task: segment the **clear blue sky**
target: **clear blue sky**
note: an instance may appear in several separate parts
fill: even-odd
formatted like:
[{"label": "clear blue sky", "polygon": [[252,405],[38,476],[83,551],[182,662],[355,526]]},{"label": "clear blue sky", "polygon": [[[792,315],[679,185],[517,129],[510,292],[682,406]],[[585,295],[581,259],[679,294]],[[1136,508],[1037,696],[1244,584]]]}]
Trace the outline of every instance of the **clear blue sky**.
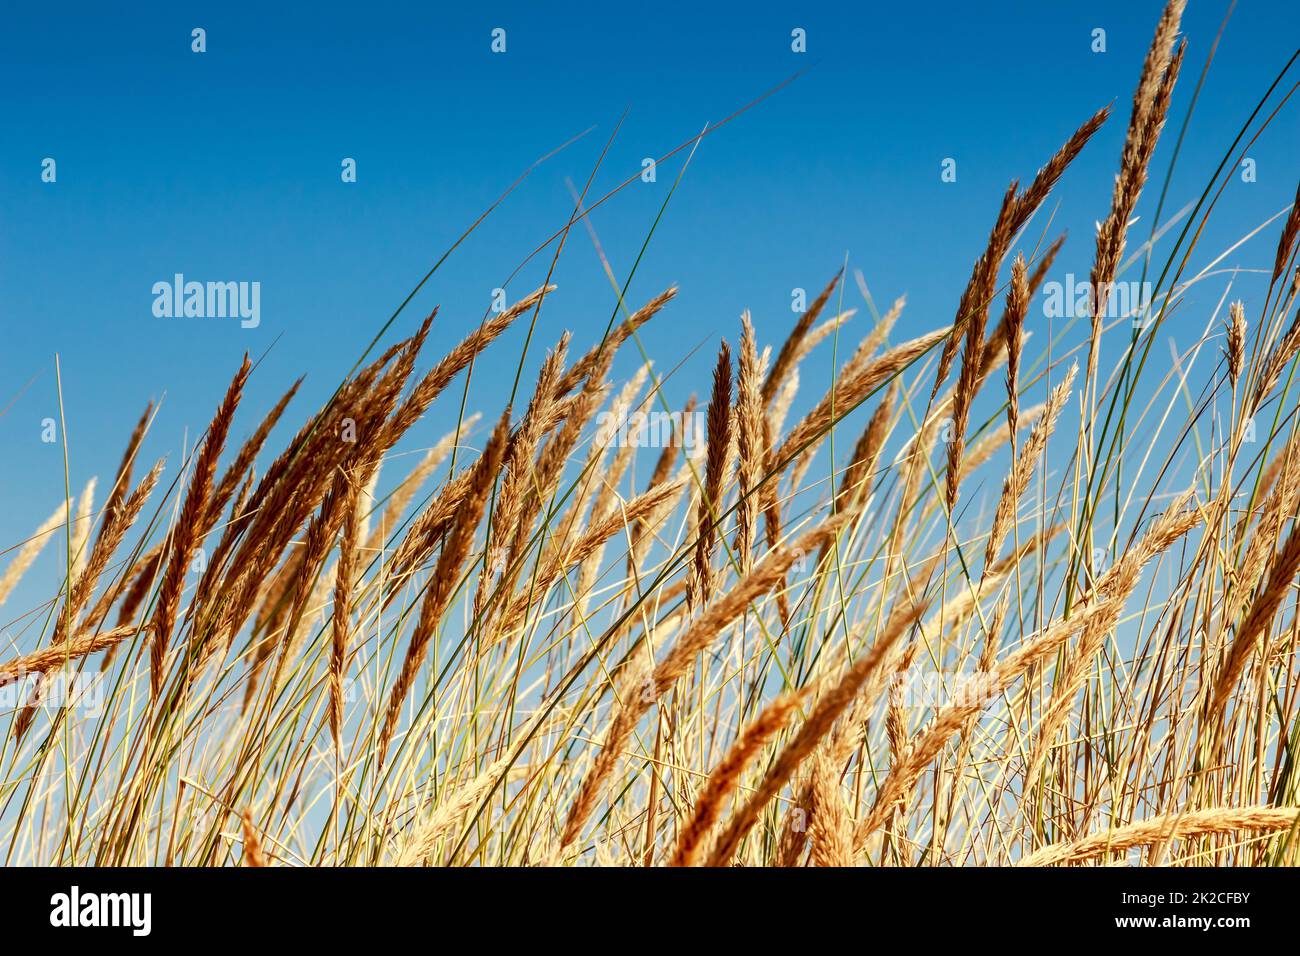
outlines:
[{"label": "clear blue sky", "polygon": [[[438,302],[443,305],[430,348],[449,345],[479,322],[492,291],[539,242],[563,225],[572,205],[565,178],[581,185],[625,108],[629,114],[592,189],[599,196],[663,153],[800,69],[801,78],[702,143],[631,286],[634,304],[676,281],[682,296],[643,336],[664,371],[702,345],[668,393],[675,402],[703,382],[720,334],[735,340],[740,310],[752,309],[764,341],[779,341],[791,322],[790,288],[819,289],[848,255],[881,304],[908,293],[902,336],[948,322],[1008,180],[1029,177],[1083,119],[1109,101],[1117,112],[1060,185],[1055,230],[1071,233],[1059,271],[1088,272],[1094,221],[1105,216],[1131,93],[1161,5],[1157,0],[1032,3],[489,4],[470,10],[374,1],[281,7],[263,3],[9,4],[0,26],[0,217],[0,450],[0,547],[26,536],[63,494],[62,451],[39,441],[41,418],[58,416],[53,356],[60,355],[74,489],[94,473],[107,483],[134,421],[149,397],[165,399],[146,453],[178,464],[183,435],[200,432],[245,349],[258,354],[280,338],[249,386],[239,439],[297,374],[309,375],[289,424],[323,400],[385,319],[448,244],[533,160],[590,126],[594,131],[535,171],[430,281],[394,329],[406,332]],[[1238,127],[1300,40],[1293,2],[1242,0],[1202,92],[1165,211],[1196,198]],[[1253,150],[1259,181],[1230,186],[1194,267],[1291,201],[1300,171],[1300,128],[1288,108]],[[575,231],[555,273],[560,290],[542,312],[533,359],[567,327],[584,348],[604,330],[614,299],[584,230]],[[180,272],[193,279],[261,282],[261,326],[247,331],[231,320],[154,318],[151,285]],[[621,280],[678,169],[682,153],[649,184],[636,183],[594,212],[592,221]],[[1191,41],[1170,127],[1180,122],[1227,3],[1192,0],[1183,27]],[[476,371],[471,408],[499,409],[525,331],[510,332]],[[443,399],[411,438],[427,445],[455,419],[456,401]],[[1271,266],[1276,230],[1234,254],[1225,265]],[[549,251],[508,287],[515,298],[541,283]],[[342,158],[357,159],[358,182],[340,182]],[[958,160],[957,183],[939,181],[944,157]],[[1090,52],[1092,28],[1107,30],[1107,53]],[[806,29],[808,53],[791,52],[790,31]],[[41,182],[42,158],[57,160],[57,183]],[[507,53],[492,54],[490,32],[507,30]],[[206,29],[207,52],[191,52],[193,27]],[[1154,163],[1163,179],[1172,135]],[[1212,308],[1222,282],[1200,299]]]}]

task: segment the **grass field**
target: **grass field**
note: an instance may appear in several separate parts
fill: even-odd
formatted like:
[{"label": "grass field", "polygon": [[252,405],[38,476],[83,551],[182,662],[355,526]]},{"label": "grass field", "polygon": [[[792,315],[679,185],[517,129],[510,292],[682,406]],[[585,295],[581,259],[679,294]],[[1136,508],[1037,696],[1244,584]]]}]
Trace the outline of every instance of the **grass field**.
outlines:
[{"label": "grass field", "polygon": [[[1192,251],[1246,143],[1276,106],[1266,98],[1189,214],[1148,246],[1128,235],[1183,65],[1182,0],[1171,0],[1157,26],[1131,102],[1086,118],[1030,182],[1010,184],[949,325],[903,338],[904,299],[881,311],[836,264],[783,341],[763,344],[741,315],[690,405],[673,408],[664,397],[665,355],[622,382],[611,378],[614,355],[640,350],[639,328],[678,307],[674,289],[617,311],[599,341],[551,343],[539,374],[493,408],[467,414],[461,383],[479,361],[509,362],[492,343],[515,323],[531,326],[557,289],[546,284],[437,357],[434,315],[381,354],[366,354],[319,411],[295,413],[295,385],[269,410],[240,402],[253,362],[238,369],[199,442],[175,466],[139,460],[155,409],[146,407],[109,482],[51,493],[52,515],[0,555],[0,605],[43,549],[59,549],[65,578],[39,608],[3,607],[31,647],[0,664],[8,724],[0,754],[0,840],[7,864],[338,865],[1269,865],[1298,863],[1300,700],[1294,584],[1300,574],[1300,438],[1296,417],[1300,203],[1259,228],[1278,237],[1265,301],[1221,301],[1210,314],[1179,307],[1221,260],[1192,273]],[[1101,124],[1128,122],[1110,209],[1099,210],[1089,294],[1064,320],[1043,318],[1042,298],[1060,248],[1044,204]],[[435,402],[461,404],[460,427],[414,456],[393,452]],[[1202,331],[1171,363],[1159,330],[1173,320]],[[834,356],[830,383],[799,372],[815,349]],[[278,452],[267,438],[298,414],[302,427]],[[865,302],[867,335],[849,340],[852,315]]]}]

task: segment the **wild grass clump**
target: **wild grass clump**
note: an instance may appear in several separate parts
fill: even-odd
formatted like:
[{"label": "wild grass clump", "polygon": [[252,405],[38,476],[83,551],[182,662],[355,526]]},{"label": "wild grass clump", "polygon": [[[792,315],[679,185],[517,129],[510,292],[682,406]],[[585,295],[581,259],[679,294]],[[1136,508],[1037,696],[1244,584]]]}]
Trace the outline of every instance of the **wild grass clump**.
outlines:
[{"label": "wild grass clump", "polygon": [[[1026,186],[1010,184],[949,325],[897,340],[900,298],[810,397],[799,370],[812,351],[851,329],[844,274],[834,276],[778,348],[763,346],[745,313],[668,441],[640,448],[648,411],[674,413],[656,364],[616,383],[612,362],[677,296],[667,288],[581,353],[566,333],[511,401],[430,442],[421,418],[520,319],[531,325],[556,289],[548,283],[484,323],[437,361],[428,358],[435,315],[378,356],[367,356],[275,455],[267,443],[289,416],[296,384],[267,412],[246,407],[247,359],[177,477],[139,458],[155,409],[145,408],[98,512],[90,488],[13,547],[0,577],[0,604],[39,555],[66,535],[66,579],[35,614],[30,650],[0,664],[0,684],[17,693],[0,758],[0,816],[8,863],[225,865],[651,865],[1272,864],[1297,862],[1300,661],[1294,586],[1300,571],[1300,445],[1292,380],[1300,341],[1299,203],[1285,218],[1263,304],[1231,303],[1202,318],[1206,331],[1162,377],[1149,360],[1155,336],[1207,274],[1183,274],[1216,194],[1212,186],[1192,211],[1143,314],[1109,319],[1104,290],[1135,262],[1128,235],[1182,68],[1181,0],[1170,0],[1140,74],[1109,209],[1098,218],[1090,310],[1062,328],[1044,327],[1032,305],[1063,244],[1029,226],[1110,111],[1089,117]],[[100,678],[98,707],[66,692],[72,676]],[[425,446],[414,467],[393,480],[401,440]]]}]

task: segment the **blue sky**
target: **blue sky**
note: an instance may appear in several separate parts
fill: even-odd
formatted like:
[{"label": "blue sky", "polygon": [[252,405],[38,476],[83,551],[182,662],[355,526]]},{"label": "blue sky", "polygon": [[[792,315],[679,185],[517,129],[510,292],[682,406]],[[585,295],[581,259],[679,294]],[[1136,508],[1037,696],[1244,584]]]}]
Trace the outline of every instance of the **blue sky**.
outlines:
[{"label": "blue sky", "polygon": [[[1044,3],[491,5],[448,11],[429,4],[169,4],[10,6],[0,28],[0,81],[5,103],[0,156],[0,321],[0,450],[0,547],[26,537],[63,494],[62,447],[40,443],[40,420],[58,416],[54,355],[61,364],[74,489],[95,473],[107,483],[132,425],[148,398],[164,399],[146,454],[178,463],[184,437],[201,431],[242,354],[276,344],[249,385],[238,440],[298,374],[308,374],[288,427],[326,398],[391,312],[444,249],[535,159],[589,127],[593,131],[536,170],[435,275],[393,329],[406,332],[441,302],[431,350],[451,345],[480,321],[492,292],[528,253],[564,224],[573,204],[565,179],[583,184],[624,110],[628,114],[592,187],[596,196],[800,69],[798,80],[702,142],[631,285],[634,305],[675,281],[682,296],[642,337],[663,371],[687,359],[668,396],[676,403],[704,381],[720,335],[737,338],[739,312],[752,308],[762,341],[779,341],[791,323],[790,289],[819,289],[848,256],[882,306],[905,291],[910,303],[897,335],[909,336],[948,322],[1008,180],[1027,179],[1085,117],[1111,101],[1117,112],[1060,184],[1053,231],[1071,234],[1058,272],[1088,273],[1094,221],[1104,217],[1133,87],[1161,5],[1153,0]],[[1237,8],[1211,69],[1172,183],[1166,214],[1197,197],[1246,114],[1297,46],[1293,4],[1245,0]],[[1287,205],[1295,193],[1300,130],[1289,108],[1252,149],[1258,181],[1230,184],[1193,267]],[[554,274],[560,291],[543,310],[529,365],[567,328],[583,348],[600,337],[615,301],[585,231],[575,230]],[[180,272],[194,279],[261,283],[261,325],[242,330],[236,321],[153,317],[151,286]],[[591,220],[622,281],[685,153],[598,208]],[[1191,43],[1170,126],[1175,133],[1227,4],[1192,1],[1183,28]],[[475,373],[470,408],[497,409],[513,377],[524,328],[508,333]],[[427,445],[455,421],[456,400],[441,400],[411,438]],[[1276,229],[1235,253],[1225,265],[1271,266]],[[508,286],[513,299],[539,285],[551,258],[549,249]],[[1170,154],[1171,134],[1156,155],[1157,179],[1138,209],[1149,218]],[[340,181],[342,158],[356,158],[357,183]],[[806,29],[808,53],[791,52],[790,31]],[[957,182],[940,182],[940,162],[957,160]],[[1094,27],[1107,30],[1106,53],[1089,50]],[[206,29],[207,52],[191,52],[192,28]],[[495,27],[506,29],[507,53],[490,52]],[[43,158],[57,160],[57,182],[41,182]],[[867,330],[865,312],[850,331],[852,343]],[[1222,281],[1197,300],[1212,308]]]}]

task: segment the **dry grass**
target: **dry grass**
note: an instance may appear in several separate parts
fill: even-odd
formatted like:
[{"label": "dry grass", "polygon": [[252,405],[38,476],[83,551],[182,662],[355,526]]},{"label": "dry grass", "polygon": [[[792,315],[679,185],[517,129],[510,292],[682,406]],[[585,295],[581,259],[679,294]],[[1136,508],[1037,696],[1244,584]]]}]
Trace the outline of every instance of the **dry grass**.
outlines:
[{"label": "dry grass", "polygon": [[[1265,304],[1233,303],[1163,378],[1146,362],[1155,332],[1201,277],[1182,278],[1199,227],[1179,238],[1142,332],[1106,321],[1100,296],[1075,327],[1043,329],[1033,299],[1062,247],[1026,242],[1027,225],[1108,115],[1091,116],[1023,190],[1011,183],[949,326],[891,343],[901,298],[810,396],[799,368],[853,326],[842,273],[835,275],[780,345],[762,346],[747,312],[718,352],[699,436],[688,433],[696,400],[655,449],[637,449],[647,411],[672,408],[648,358],[625,384],[612,379],[615,358],[677,295],[669,288],[572,361],[567,333],[543,359],[531,394],[430,444],[421,417],[519,319],[537,316],[555,290],[548,284],[484,323],[421,375],[434,318],[351,374],[273,458],[263,452],[298,388],[260,416],[242,398],[254,367],[245,360],[179,478],[167,487],[156,467],[132,481],[154,409],[139,418],[98,514],[92,484],[75,503],[68,494],[0,569],[0,606],[45,547],[66,546],[66,580],[24,630],[30,649],[0,664],[0,687],[18,691],[0,758],[0,821],[9,863],[220,865],[893,865],[1173,863],[1244,865],[1297,862],[1300,623],[1293,589],[1300,571],[1300,446],[1292,378],[1299,345],[1295,207],[1281,229]],[[1120,277],[1128,230],[1169,111],[1185,45],[1177,42],[1182,0],[1170,0],[1142,69],[1109,210],[1102,210],[1091,276],[1101,284]],[[99,706],[64,706],[68,676],[101,677]],[[425,446],[414,460],[395,450],[402,440]]]}]

